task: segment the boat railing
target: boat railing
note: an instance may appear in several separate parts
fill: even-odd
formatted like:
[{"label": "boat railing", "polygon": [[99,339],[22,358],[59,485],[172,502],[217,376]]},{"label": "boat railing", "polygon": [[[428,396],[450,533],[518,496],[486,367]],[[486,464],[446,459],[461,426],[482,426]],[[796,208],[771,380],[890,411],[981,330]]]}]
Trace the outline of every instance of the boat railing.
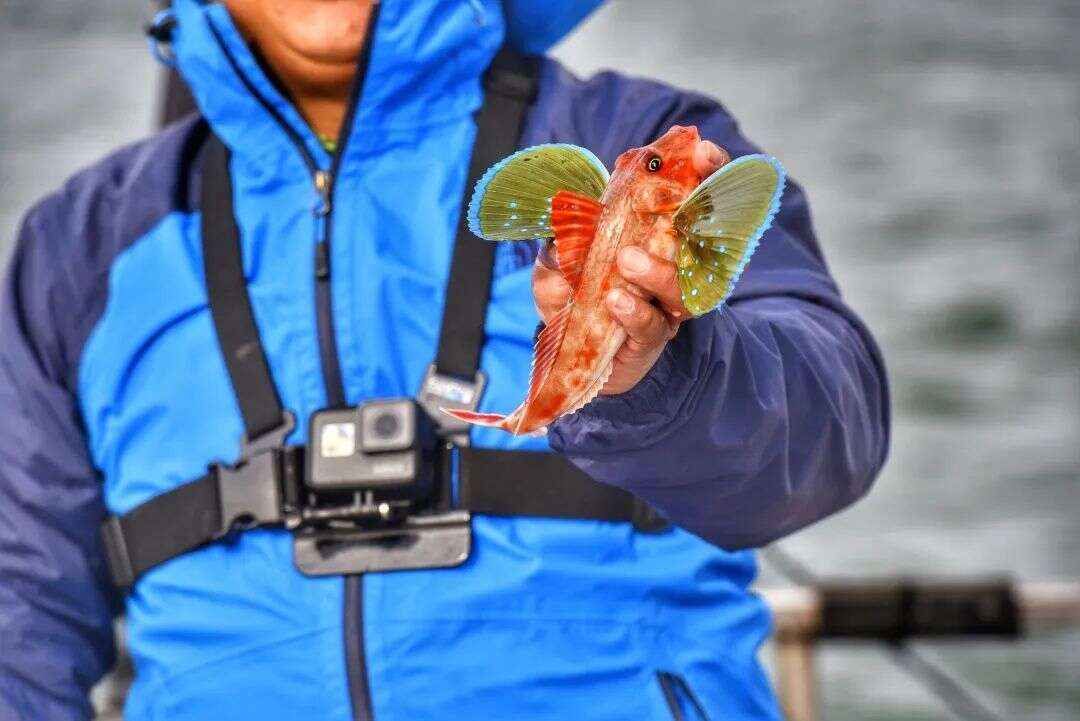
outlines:
[{"label": "boat railing", "polygon": [[1019,639],[1031,634],[1080,626],[1080,581],[1018,583],[1002,578],[978,579],[934,579],[888,578],[871,580],[817,581],[812,585],[763,588],[758,591],[774,613],[775,683],[787,721],[822,721],[820,683],[815,664],[816,649],[822,644],[838,640],[884,642],[892,653],[908,654],[902,659],[909,670],[928,681],[927,686],[962,719],[991,719],[999,717],[948,675],[911,651],[907,641],[922,639]]}]

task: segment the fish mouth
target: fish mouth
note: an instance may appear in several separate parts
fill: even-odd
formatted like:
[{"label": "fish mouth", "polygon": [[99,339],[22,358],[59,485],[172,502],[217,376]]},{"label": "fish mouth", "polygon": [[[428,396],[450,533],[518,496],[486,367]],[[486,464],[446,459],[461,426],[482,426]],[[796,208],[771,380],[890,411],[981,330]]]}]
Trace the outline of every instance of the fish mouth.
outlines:
[{"label": "fish mouth", "polygon": [[673,125],[665,135],[665,139],[668,135],[673,140],[695,144],[701,141],[699,132],[697,126],[689,126]]},{"label": "fish mouth", "polygon": [[686,137],[687,141],[694,143],[696,147],[696,145],[701,142],[701,137],[698,128],[695,126],[691,126],[687,128]]}]

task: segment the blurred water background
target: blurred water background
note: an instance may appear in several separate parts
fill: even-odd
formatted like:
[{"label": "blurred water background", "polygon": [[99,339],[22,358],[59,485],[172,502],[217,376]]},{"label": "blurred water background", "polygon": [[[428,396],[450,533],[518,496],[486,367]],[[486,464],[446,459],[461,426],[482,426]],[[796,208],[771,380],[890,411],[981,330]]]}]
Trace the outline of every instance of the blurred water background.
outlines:
[{"label": "blurred water background", "polygon": [[[874,493],[854,508],[784,542],[786,550],[822,575],[909,573],[937,575],[1007,572],[1028,580],[1080,577],[1080,81],[1080,3],[1072,0],[778,0],[766,3],[615,0],[558,49],[556,55],[581,75],[608,67],[695,88],[720,98],[741,121],[745,133],[782,159],[794,177],[808,188],[822,244],[846,296],[878,335],[890,367],[896,408],[892,458]],[[21,214],[32,201],[111,148],[151,132],[159,97],[158,74],[139,31],[151,5],[135,0],[89,3],[72,0],[2,0],[0,9],[0,259],[6,256]],[[1010,720],[1074,721],[1080,717],[1080,632],[1009,643],[922,644]],[[821,655],[827,719],[948,719],[947,712],[872,645],[828,646]],[[763,583],[781,582],[765,568]]]}]

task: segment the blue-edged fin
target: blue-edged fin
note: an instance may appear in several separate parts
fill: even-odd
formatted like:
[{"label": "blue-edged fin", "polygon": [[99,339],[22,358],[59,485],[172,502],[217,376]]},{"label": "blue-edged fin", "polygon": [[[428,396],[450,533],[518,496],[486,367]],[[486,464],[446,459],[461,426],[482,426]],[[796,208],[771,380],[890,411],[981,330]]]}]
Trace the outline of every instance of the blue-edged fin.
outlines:
[{"label": "blue-edged fin", "polygon": [[728,163],[706,179],[690,194],[673,216],[673,224],[681,239],[676,258],[679,270],[678,278],[684,306],[697,317],[715,308],[727,300],[765,231],[769,228],[778,209],[785,182],[785,170],[774,157],[759,154],[740,157]]},{"label": "blue-edged fin", "polygon": [[551,225],[551,199],[560,191],[569,191],[599,200],[607,184],[609,173],[597,157],[584,148],[567,144],[548,144],[535,146],[519,151],[491,167],[476,184],[468,210],[468,223],[473,233],[486,240],[527,240],[553,236]]}]

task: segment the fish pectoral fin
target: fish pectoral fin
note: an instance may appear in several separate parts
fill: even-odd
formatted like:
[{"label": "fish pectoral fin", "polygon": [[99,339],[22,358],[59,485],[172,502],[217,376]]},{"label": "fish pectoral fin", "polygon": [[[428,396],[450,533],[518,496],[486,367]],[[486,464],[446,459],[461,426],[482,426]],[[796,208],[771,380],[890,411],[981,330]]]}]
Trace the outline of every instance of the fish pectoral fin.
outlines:
[{"label": "fish pectoral fin", "polygon": [[579,283],[583,266],[596,231],[600,216],[604,206],[592,198],[571,191],[561,190],[553,197],[551,207],[551,224],[554,234],[558,266],[572,289],[576,288]]},{"label": "fish pectoral fin", "polygon": [[684,305],[694,316],[699,316],[717,307],[727,300],[765,231],[769,228],[778,209],[785,182],[785,171],[776,159],[766,155],[749,155],[731,161],[703,181],[687,198],[672,217],[672,225],[680,241],[677,251],[678,280]]},{"label": "fish pectoral fin", "polygon": [[561,190],[568,190],[591,199],[600,198],[608,182],[608,172],[600,160],[588,150],[570,144],[545,144],[524,149],[493,165],[476,184],[467,212],[469,228],[476,235],[487,240],[527,240],[552,237],[551,208],[553,197]]}]

